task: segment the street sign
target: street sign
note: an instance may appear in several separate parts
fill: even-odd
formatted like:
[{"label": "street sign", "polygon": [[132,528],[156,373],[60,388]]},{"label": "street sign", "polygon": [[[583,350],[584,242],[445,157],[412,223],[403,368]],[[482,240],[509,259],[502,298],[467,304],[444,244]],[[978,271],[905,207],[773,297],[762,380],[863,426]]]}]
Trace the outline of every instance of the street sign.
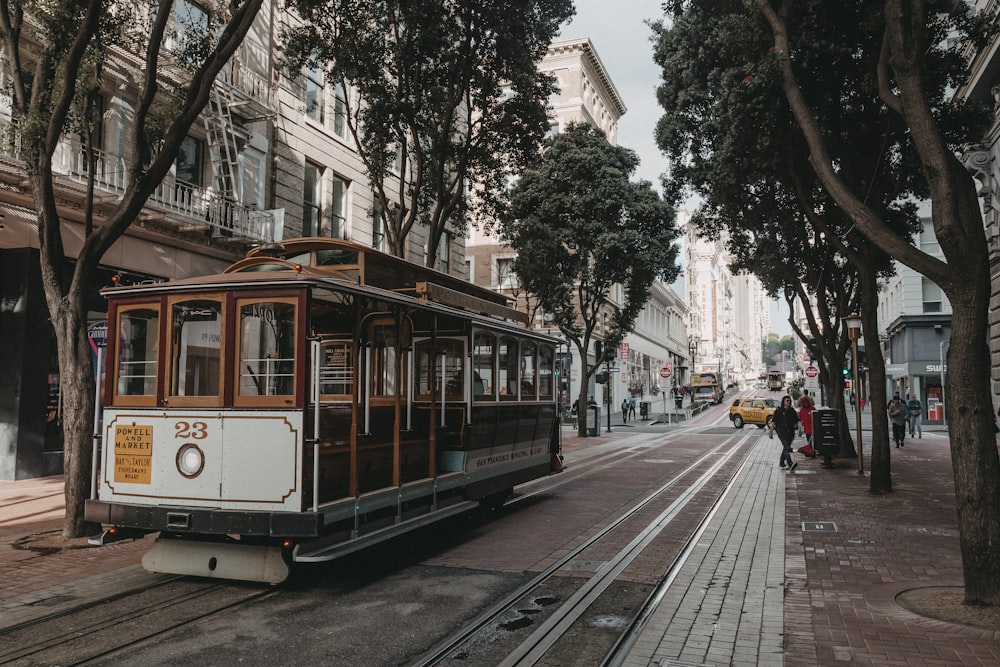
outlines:
[{"label": "street sign", "polygon": [[806,377],[812,379],[818,377],[819,371],[817,367],[810,365],[805,368],[805,373]]},{"label": "street sign", "polygon": [[628,342],[623,342],[620,346],[620,356],[621,360],[628,360],[630,356],[630,347]]},{"label": "street sign", "polygon": [[664,367],[660,369],[660,377],[664,379],[669,379],[672,375],[672,369],[669,367]]}]

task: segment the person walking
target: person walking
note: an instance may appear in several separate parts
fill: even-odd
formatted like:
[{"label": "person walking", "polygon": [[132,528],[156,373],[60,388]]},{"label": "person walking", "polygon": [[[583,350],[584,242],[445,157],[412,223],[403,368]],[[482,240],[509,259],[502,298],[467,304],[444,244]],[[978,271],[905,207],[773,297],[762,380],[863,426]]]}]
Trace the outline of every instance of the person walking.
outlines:
[{"label": "person walking", "polygon": [[636,400],[634,396],[631,396],[628,400],[628,412],[629,418],[634,420],[636,417]]},{"label": "person walking", "polygon": [[798,417],[802,427],[802,431],[806,438],[809,446],[814,448],[813,441],[813,425],[812,414],[815,410],[815,406],[810,397],[806,395],[802,397],[805,399],[805,405],[800,398],[800,407],[798,411]]},{"label": "person walking", "polygon": [[623,420],[623,424],[627,423],[629,408],[629,403],[627,399],[623,399],[621,407]]},{"label": "person walking", "polygon": [[773,439],[776,431],[782,446],[781,456],[779,460],[780,467],[792,472],[798,464],[792,460],[791,452],[797,425],[799,421],[798,415],[792,405],[792,399],[788,394],[782,398],[780,406],[774,412],[770,425],[769,438]]},{"label": "person walking", "polygon": [[888,408],[888,416],[892,424],[893,438],[897,448],[905,446],[904,441],[906,430],[906,423],[909,417],[909,412],[906,406],[902,402],[900,396],[897,392],[893,397]]},{"label": "person walking", "polygon": [[907,394],[907,401],[906,405],[909,413],[909,432],[911,439],[916,432],[918,438],[922,438],[922,430],[921,426],[922,418],[922,404],[915,394],[913,395]]}]

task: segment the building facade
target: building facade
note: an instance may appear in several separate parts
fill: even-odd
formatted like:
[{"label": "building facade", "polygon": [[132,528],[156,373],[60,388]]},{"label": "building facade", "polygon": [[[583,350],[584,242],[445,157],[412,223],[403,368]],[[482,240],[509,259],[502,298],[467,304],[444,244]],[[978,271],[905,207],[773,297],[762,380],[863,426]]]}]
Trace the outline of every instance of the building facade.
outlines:
[{"label": "building facade", "polygon": [[[944,411],[945,397],[943,391],[946,368],[945,362],[950,342],[951,306],[941,289],[929,279],[896,261],[896,274],[886,281],[880,293],[878,319],[884,329],[879,336],[886,365],[887,383],[885,390],[887,399],[897,392],[904,397],[909,394],[920,399],[924,410],[923,419],[929,423],[941,423],[945,418]],[[913,240],[922,251],[944,260],[934,235],[930,217],[921,217],[923,227]]]},{"label": "building facade", "polygon": [[762,363],[763,344],[769,331],[770,313],[769,305],[760,282],[752,275],[733,275],[729,269],[730,259],[725,247],[725,239],[706,239],[698,236],[696,227],[691,223],[691,211],[684,211],[679,214],[685,231],[685,284],[690,311],[689,330],[695,355],[691,372],[712,371],[719,373],[724,386],[734,383],[743,383],[757,378],[763,370]]}]

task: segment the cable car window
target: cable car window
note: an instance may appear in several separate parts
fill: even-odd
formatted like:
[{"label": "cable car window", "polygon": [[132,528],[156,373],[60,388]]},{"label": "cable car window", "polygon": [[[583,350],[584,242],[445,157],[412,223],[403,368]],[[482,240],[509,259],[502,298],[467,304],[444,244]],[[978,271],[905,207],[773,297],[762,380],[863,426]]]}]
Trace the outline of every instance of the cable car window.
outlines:
[{"label": "cable car window", "polygon": [[349,341],[324,341],[322,345],[322,352],[320,374],[320,392],[325,400],[349,400],[352,392],[353,378],[353,344]]},{"label": "cable car window", "polygon": [[[133,397],[133,400],[118,401],[122,404],[152,404],[156,396],[160,311],[156,304],[121,308],[117,312],[117,359],[116,370],[117,376],[116,391],[117,397]],[[141,397],[146,397],[147,401],[137,400]]]},{"label": "cable car window", "polygon": [[372,396],[379,396],[388,397],[395,396],[397,392],[399,372],[397,354],[399,347],[395,323],[390,325],[375,325],[372,329],[372,335],[371,339],[372,347],[371,362]]},{"label": "cable car window", "polygon": [[518,396],[518,349],[516,340],[505,337],[500,340],[498,351],[498,384],[501,400],[516,400]]},{"label": "cable car window", "polygon": [[539,346],[538,367],[538,397],[542,400],[551,400],[553,396],[554,385],[553,380],[553,365],[554,351],[552,347],[545,345]]},{"label": "cable car window", "polygon": [[[220,397],[220,377],[223,354],[222,322],[223,318],[221,301],[214,299],[200,298],[172,302],[171,315],[171,336],[172,350],[170,395],[174,397]],[[196,401],[200,404],[217,404],[219,401]]]},{"label": "cable car window", "polygon": [[495,337],[487,333],[481,332],[475,336],[473,354],[473,369],[474,373],[473,384],[473,395],[475,400],[482,401],[495,401],[494,363],[495,343]]},{"label": "cable car window", "polygon": [[533,400],[537,398],[536,369],[536,347],[534,343],[524,342],[521,346],[521,363],[520,367],[521,387],[521,396],[522,400]]},{"label": "cable car window", "polygon": [[238,389],[239,396],[290,396],[294,394],[295,382],[296,303],[276,300],[250,300],[242,299],[237,301],[239,317],[239,345],[237,365]]},{"label": "cable car window", "polygon": [[[459,339],[437,339],[433,348],[430,338],[416,342],[415,348],[416,400],[436,400],[440,398],[442,370],[443,366],[446,401],[460,401],[465,399],[464,375],[465,351],[464,341]],[[432,387],[430,378],[434,378],[434,383]]]}]

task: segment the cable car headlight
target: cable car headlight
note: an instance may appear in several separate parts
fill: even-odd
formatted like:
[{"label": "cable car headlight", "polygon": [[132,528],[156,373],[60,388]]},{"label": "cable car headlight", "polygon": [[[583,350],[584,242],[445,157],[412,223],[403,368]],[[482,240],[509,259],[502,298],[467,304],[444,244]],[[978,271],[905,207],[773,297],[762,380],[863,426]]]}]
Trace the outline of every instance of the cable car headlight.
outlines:
[{"label": "cable car headlight", "polygon": [[178,471],[186,478],[193,478],[197,476],[202,472],[205,462],[205,456],[201,449],[196,445],[192,443],[188,443],[181,447],[177,453],[176,462]]}]

